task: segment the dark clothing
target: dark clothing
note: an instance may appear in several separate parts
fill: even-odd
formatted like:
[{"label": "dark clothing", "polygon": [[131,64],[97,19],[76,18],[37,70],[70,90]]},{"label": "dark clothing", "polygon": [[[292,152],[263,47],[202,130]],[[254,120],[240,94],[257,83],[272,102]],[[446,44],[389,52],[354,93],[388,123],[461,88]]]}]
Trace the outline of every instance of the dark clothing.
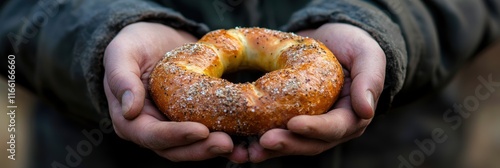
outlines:
[{"label": "dark clothing", "polygon": [[443,85],[457,70],[463,64],[479,51],[500,36],[500,0],[469,0],[455,1],[433,0],[414,1],[408,0],[315,0],[311,2],[278,0],[274,1],[242,0],[217,0],[209,1],[181,0],[177,1],[161,0],[148,1],[134,0],[39,0],[28,0],[18,1],[1,1],[0,53],[2,57],[1,74],[7,75],[7,55],[12,54],[16,55],[16,82],[27,87],[71,121],[90,127],[99,127],[95,124],[107,117],[108,109],[103,89],[103,79],[104,71],[102,59],[106,46],[121,29],[129,24],[141,21],[161,23],[175,28],[184,30],[198,37],[211,30],[222,28],[257,26],[292,31],[316,28],[325,23],[332,22],[340,22],[355,25],[367,31],[381,46],[387,56],[387,67],[384,91],[379,101],[377,113],[386,112],[391,105],[403,104]]}]

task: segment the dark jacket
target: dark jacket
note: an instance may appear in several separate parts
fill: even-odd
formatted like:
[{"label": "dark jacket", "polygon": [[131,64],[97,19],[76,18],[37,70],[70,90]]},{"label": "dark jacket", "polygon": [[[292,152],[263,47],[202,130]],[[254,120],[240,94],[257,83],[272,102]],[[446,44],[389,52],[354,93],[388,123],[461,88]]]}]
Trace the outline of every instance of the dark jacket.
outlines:
[{"label": "dark jacket", "polygon": [[340,22],[355,25],[367,31],[380,45],[388,58],[384,91],[380,99],[377,113],[387,111],[393,101],[398,104],[402,104],[441,86],[466,62],[475,54],[500,36],[500,0],[471,0],[453,1],[431,0],[367,0],[363,1],[347,0],[315,0],[311,2],[278,0],[274,1],[242,0],[215,0],[209,1],[181,0],[177,1],[161,0],[150,1],[132,0],[41,0],[1,1],[0,52],[2,58],[0,67],[2,75],[7,75],[7,56],[11,54],[16,55],[16,82],[26,87],[48,103],[67,116],[82,123],[91,124],[107,116],[108,110],[103,88],[103,73],[102,58],[106,46],[123,27],[139,21],[157,22],[176,28],[185,30],[198,37],[213,29],[252,26],[257,26],[290,31],[297,31],[316,27],[329,22]]}]

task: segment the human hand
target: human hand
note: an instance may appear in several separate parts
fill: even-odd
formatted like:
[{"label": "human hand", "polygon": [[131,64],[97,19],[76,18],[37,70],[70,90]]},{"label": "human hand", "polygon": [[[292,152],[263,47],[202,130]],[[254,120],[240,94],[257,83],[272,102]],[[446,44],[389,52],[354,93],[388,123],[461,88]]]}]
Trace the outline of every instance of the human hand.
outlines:
[{"label": "human hand", "polygon": [[107,47],[105,52],[104,59],[105,74],[104,81],[105,93],[108,101],[110,114],[115,131],[120,137],[152,150],[161,156],[173,161],[186,161],[203,160],[219,156],[224,156],[236,162],[244,162],[247,158],[247,151],[242,147],[233,148],[233,142],[227,134],[219,132],[210,133],[207,127],[199,123],[191,122],[171,122],[155,107],[146,93],[149,75],[157,62],[162,58],[165,53],[185,43],[194,42],[198,40],[188,33],[170,28],[170,27],[154,23],[134,23],[123,28]]},{"label": "human hand", "polygon": [[374,112],[377,101],[383,89],[385,74],[386,59],[385,54],[379,45],[368,33],[361,29],[352,25],[336,23],[326,24],[314,30],[308,30],[297,33],[300,35],[311,37],[322,42],[332,51],[344,68],[345,77],[345,81],[343,89],[333,109],[325,114],[314,116],[303,115],[292,118],[287,124],[287,129],[273,129],[268,131],[262,135],[258,142],[253,142],[248,149],[250,162],[260,162],[275,157],[290,155],[315,155],[325,151],[341,143],[360,136],[371,121],[374,116]]}]

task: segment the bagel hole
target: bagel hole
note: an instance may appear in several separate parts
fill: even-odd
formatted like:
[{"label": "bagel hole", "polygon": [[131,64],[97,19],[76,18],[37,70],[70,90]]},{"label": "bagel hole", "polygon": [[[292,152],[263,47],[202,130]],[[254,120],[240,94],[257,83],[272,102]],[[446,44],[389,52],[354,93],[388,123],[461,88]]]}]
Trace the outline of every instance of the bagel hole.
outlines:
[{"label": "bagel hole", "polygon": [[243,70],[239,70],[232,72],[224,73],[221,78],[224,79],[225,79],[233,83],[245,83],[249,82],[250,83],[255,81],[264,75],[266,72],[261,71],[257,70],[249,69],[241,69]]}]

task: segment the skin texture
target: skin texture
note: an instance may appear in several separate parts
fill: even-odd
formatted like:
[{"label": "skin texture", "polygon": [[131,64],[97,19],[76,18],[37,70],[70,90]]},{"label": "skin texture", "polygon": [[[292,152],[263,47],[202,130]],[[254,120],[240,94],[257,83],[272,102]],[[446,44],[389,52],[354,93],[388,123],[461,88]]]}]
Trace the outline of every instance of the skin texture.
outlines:
[{"label": "skin texture", "polygon": [[[262,134],[273,128],[286,128],[287,121],[291,118],[298,115],[318,115],[326,112],[333,105],[339,94],[343,84],[342,68],[331,52],[321,43],[311,38],[306,38],[293,34],[259,28],[239,28],[235,29],[214,31],[209,33],[196,43],[187,44],[171,51],[157,64],[150,77],[150,95],[159,109],[167,115],[169,119],[176,121],[192,121],[204,124],[212,131],[220,131],[234,135],[255,135]],[[220,78],[224,72],[248,68],[261,70],[269,72],[252,83],[235,84]]]},{"label": "skin texture", "polygon": [[290,155],[315,155],[353,138],[360,136],[373,118],[376,103],[383,89],[386,62],[384,53],[375,40],[363,30],[350,25],[333,23],[323,25],[317,29],[298,32],[298,34],[311,37],[324,43],[335,55],[344,68],[345,82],[339,98],[332,110],[324,114],[312,116],[302,115],[291,118],[287,125],[287,129],[272,129],[264,133],[259,140],[246,147],[241,145],[234,145],[228,134],[220,132],[211,132],[202,124],[194,122],[171,122],[154,106],[145,91],[148,87],[148,78],[156,62],[160,60],[164,53],[187,42],[196,42],[195,38],[184,32],[175,30],[163,25],[151,23],[137,23],[125,27],[108,46],[104,58],[104,65],[106,69],[104,83],[110,113],[116,133],[122,138],[131,141],[154,151],[161,156],[174,161],[186,161],[203,160],[219,156],[226,157],[234,162],[260,162],[275,157]]}]

